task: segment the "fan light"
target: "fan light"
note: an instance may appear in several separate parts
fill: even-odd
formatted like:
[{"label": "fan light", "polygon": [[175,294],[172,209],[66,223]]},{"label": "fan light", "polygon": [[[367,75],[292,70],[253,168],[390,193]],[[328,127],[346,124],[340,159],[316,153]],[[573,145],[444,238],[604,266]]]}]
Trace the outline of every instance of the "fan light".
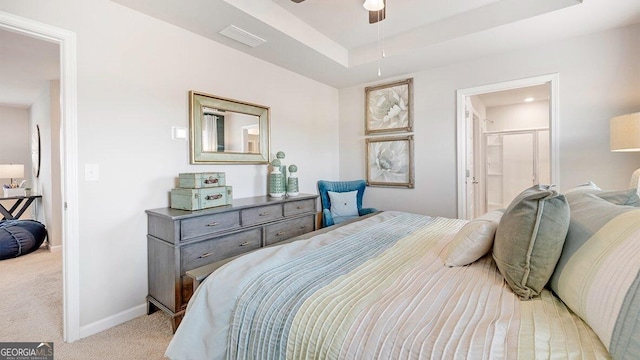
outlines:
[{"label": "fan light", "polygon": [[382,0],[365,0],[363,6],[366,10],[371,11],[379,11],[383,9],[384,7],[384,1]]}]

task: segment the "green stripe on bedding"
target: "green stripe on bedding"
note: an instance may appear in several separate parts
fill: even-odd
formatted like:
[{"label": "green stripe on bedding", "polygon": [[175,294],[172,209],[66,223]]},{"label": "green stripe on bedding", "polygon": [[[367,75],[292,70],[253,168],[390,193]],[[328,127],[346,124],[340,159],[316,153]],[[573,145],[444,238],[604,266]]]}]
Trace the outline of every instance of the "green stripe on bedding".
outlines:
[{"label": "green stripe on bedding", "polygon": [[640,353],[640,272],[639,272],[628,292],[625,298],[620,312],[618,315],[611,342],[610,349],[613,358],[618,359],[636,359]]},{"label": "green stripe on bedding", "polygon": [[368,260],[374,258],[396,244],[399,240],[432,222],[432,218],[411,214],[405,214],[373,226],[361,232],[348,236],[341,240],[322,247],[281,266],[277,266],[265,272],[247,285],[243,290],[237,302],[232,316],[228,342],[227,359],[249,358],[260,359],[279,359],[285,357],[289,331],[294,316],[303,303],[318,290],[345,274],[358,267]]}]

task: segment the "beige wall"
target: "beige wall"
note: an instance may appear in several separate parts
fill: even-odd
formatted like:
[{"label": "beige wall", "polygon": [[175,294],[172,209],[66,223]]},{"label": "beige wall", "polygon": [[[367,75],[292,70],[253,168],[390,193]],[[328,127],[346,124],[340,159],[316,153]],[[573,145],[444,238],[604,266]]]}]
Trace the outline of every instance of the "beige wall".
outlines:
[{"label": "beige wall", "polygon": [[[414,77],[415,189],[368,188],[364,205],[385,209],[396,209],[424,214],[457,217],[456,130],[456,90],[553,73],[559,73],[559,111],[560,161],[559,188],[563,190],[591,179],[602,188],[615,189],[627,188],[631,172],[640,167],[640,153],[610,153],[608,124],[611,117],[640,110],[640,24],[591,35],[523,49],[519,51],[485,57],[471,61],[405,75],[397,78]],[[364,162],[365,152],[363,104],[365,87],[373,84],[364,84],[340,90],[340,177],[346,179],[366,177]]]}]

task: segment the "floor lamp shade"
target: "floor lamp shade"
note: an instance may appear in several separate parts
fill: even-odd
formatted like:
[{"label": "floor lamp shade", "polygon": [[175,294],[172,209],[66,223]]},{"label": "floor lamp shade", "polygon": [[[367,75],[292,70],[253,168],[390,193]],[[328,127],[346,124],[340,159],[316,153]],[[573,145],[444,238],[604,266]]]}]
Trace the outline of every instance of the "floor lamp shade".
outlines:
[{"label": "floor lamp shade", "polygon": [[0,179],[7,179],[24,178],[24,164],[0,164]]},{"label": "floor lamp shade", "polygon": [[633,113],[615,117],[610,120],[610,151],[627,152],[640,151],[640,112]]}]

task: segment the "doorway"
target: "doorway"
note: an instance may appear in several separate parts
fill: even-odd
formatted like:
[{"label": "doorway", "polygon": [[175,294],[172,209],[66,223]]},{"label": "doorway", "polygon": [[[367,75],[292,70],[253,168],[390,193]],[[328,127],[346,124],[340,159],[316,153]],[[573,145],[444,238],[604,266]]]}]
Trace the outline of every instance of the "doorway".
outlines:
[{"label": "doorway", "polygon": [[458,217],[462,219],[472,219],[494,209],[506,208],[514,197],[524,189],[538,183],[549,183],[558,184],[558,160],[557,121],[558,117],[557,98],[558,74],[552,74],[538,77],[482,86],[458,91],[457,117],[458,121]]},{"label": "doorway", "polygon": [[60,135],[59,153],[61,165],[60,170],[60,183],[61,197],[60,208],[54,210],[61,214],[62,228],[61,235],[62,239],[63,277],[63,338],[67,343],[80,339],[79,289],[79,249],[78,222],[79,214],[78,209],[77,120],[77,90],[76,37],[75,33],[4,12],[0,12],[0,29],[58,44],[60,48]]}]

